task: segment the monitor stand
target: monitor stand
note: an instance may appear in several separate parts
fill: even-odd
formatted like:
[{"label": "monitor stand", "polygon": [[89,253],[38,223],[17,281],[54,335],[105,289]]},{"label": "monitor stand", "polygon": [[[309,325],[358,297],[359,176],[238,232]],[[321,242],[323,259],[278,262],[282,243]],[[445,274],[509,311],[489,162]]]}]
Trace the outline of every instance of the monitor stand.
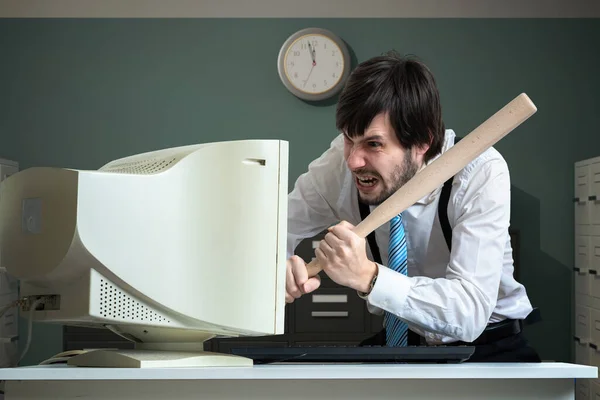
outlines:
[{"label": "monitor stand", "polygon": [[[145,345],[136,343],[136,349],[99,349],[91,350],[75,356],[68,360],[68,365],[80,367],[134,368],[164,368],[187,367],[247,367],[253,365],[253,360],[242,356],[205,351],[198,348],[201,343],[185,344],[179,343],[175,345],[153,343]],[[184,347],[190,347],[195,349],[188,349]]]}]

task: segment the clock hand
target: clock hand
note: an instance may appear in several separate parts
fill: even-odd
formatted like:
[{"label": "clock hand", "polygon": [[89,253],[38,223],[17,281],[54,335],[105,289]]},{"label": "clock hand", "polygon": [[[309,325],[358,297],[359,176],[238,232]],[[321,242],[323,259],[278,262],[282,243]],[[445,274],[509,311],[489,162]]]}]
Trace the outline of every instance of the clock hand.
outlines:
[{"label": "clock hand", "polygon": [[311,45],[309,41],[308,45],[312,60],[312,65],[315,66],[316,64],[316,57],[315,50]]},{"label": "clock hand", "polygon": [[303,87],[305,87],[309,79],[312,72],[312,71],[316,65],[315,56],[315,51],[310,42],[308,42],[309,51],[311,56],[312,61],[312,65],[308,75],[306,79],[305,78]]},{"label": "clock hand", "polygon": [[308,75],[306,79],[305,78],[304,83],[303,87],[305,87],[308,81],[313,69],[314,69],[315,64],[313,61],[313,65],[312,65]]}]

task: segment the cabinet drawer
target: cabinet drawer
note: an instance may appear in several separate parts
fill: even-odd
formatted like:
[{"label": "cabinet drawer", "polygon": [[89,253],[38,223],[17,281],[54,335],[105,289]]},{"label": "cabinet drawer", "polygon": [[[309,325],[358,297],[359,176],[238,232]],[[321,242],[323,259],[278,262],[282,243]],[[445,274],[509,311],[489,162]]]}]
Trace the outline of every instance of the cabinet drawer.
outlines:
[{"label": "cabinet drawer", "polygon": [[590,309],[590,322],[589,326],[590,332],[590,341],[600,347],[600,311],[594,309]]},{"label": "cabinet drawer", "polygon": [[590,239],[589,260],[588,258],[589,264],[589,268],[597,272],[600,272],[600,237],[596,236],[592,236]]},{"label": "cabinet drawer", "polygon": [[575,171],[574,184],[575,184],[574,191],[574,197],[582,200],[587,199],[588,195],[590,191],[589,188],[590,165],[583,165],[575,167]]},{"label": "cabinet drawer", "polygon": [[575,243],[575,267],[582,271],[587,271],[590,267],[590,256],[591,240],[590,236],[577,236]]},{"label": "cabinet drawer", "polygon": [[583,342],[589,342],[591,337],[590,336],[590,308],[583,306],[575,306],[575,336]]},{"label": "cabinet drawer", "polygon": [[[591,286],[594,276],[592,276],[585,270],[574,270],[575,292],[577,294],[586,295],[586,296],[591,294]],[[598,283],[600,286],[600,278]]]},{"label": "cabinet drawer", "polygon": [[600,163],[595,163],[590,165],[589,188],[588,199],[591,224],[596,226],[600,225]]},{"label": "cabinet drawer", "polygon": [[589,399],[592,400],[600,400],[600,385],[593,380],[588,380],[589,384]]},{"label": "cabinet drawer", "polygon": [[589,176],[588,180],[589,184],[588,191],[588,198],[592,198],[596,197],[600,198],[600,162],[595,162],[589,166]]},{"label": "cabinet drawer", "polygon": [[576,380],[575,389],[575,399],[578,400],[586,400],[590,399],[590,389],[591,383],[589,379],[578,379]]},{"label": "cabinet drawer", "polygon": [[574,203],[575,225],[590,225],[590,221],[592,212],[592,207],[593,203],[586,199],[581,201],[577,201]]},{"label": "cabinet drawer", "polygon": [[366,312],[363,300],[358,296],[354,290],[346,288],[321,288],[311,294],[305,295],[296,301],[295,318],[295,333],[347,332],[364,332]]},{"label": "cabinet drawer", "polygon": [[587,365],[591,365],[591,354],[593,350],[587,343],[583,342],[575,341],[575,363],[580,364]]},{"label": "cabinet drawer", "polygon": [[598,270],[590,270],[590,274],[588,274],[587,273],[589,282],[590,288],[590,296],[597,298],[600,298],[600,275]]}]

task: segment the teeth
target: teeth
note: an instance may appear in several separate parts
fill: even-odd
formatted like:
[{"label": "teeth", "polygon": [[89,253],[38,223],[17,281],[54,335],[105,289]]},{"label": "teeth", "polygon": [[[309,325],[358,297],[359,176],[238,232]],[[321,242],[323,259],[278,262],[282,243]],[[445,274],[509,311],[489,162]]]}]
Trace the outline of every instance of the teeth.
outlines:
[{"label": "teeth", "polygon": [[366,177],[360,178],[362,177],[357,177],[358,181],[363,185],[368,186],[372,186],[376,183],[376,179],[371,177]]}]

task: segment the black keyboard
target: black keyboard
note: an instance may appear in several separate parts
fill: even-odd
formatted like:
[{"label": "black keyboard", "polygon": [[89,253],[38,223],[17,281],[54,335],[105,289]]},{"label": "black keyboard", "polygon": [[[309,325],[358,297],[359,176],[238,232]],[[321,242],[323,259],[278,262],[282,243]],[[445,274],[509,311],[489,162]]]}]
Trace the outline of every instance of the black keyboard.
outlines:
[{"label": "black keyboard", "polygon": [[317,363],[460,363],[469,359],[475,350],[475,346],[418,346],[396,347],[374,346],[309,346],[273,347],[233,347],[230,353],[253,359],[255,364],[261,364],[279,362],[294,363],[298,362]]}]

